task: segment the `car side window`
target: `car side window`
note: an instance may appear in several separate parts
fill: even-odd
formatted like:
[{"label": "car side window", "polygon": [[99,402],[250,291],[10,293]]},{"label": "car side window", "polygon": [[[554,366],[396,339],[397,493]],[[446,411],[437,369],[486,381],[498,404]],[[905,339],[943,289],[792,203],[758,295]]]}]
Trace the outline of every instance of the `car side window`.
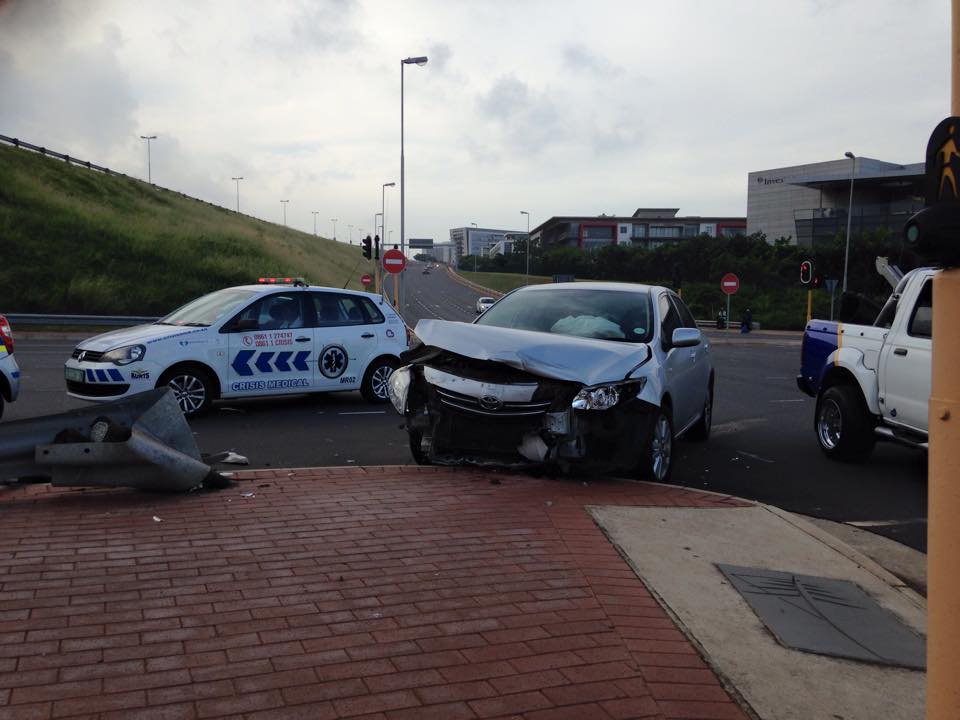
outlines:
[{"label": "car side window", "polygon": [[367,297],[325,292],[311,293],[313,307],[316,318],[315,323],[317,327],[324,327],[347,326],[379,323],[384,321],[383,315]]},{"label": "car side window", "polygon": [[295,329],[304,327],[300,293],[278,293],[260,299],[250,305],[235,316],[225,327],[225,331],[230,333],[284,329]]},{"label": "car side window", "polygon": [[692,313],[685,304],[682,299],[675,295],[671,295],[670,297],[678,312],[680,320],[680,327],[697,329],[698,326]]},{"label": "car side window", "polygon": [[932,338],[932,281],[928,279],[921,290],[912,314],[908,328],[908,334],[915,337],[926,338]]},{"label": "car side window", "polygon": [[680,317],[674,305],[670,300],[668,295],[665,293],[660,295],[658,302],[661,319],[661,336],[663,347],[669,347],[672,341],[673,331],[681,326]]}]

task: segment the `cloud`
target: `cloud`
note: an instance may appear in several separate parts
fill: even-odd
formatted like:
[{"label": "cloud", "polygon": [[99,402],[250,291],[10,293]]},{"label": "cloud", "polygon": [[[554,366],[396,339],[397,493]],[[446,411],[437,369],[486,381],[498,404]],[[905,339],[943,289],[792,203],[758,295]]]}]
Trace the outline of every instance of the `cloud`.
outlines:
[{"label": "cloud", "polygon": [[564,68],[572,71],[605,76],[617,76],[623,74],[624,69],[604,58],[590,52],[587,48],[580,44],[570,44],[563,47],[562,55]]},{"label": "cloud", "polygon": [[[297,0],[286,14],[283,24],[277,30],[260,35],[254,42],[258,49],[263,46],[269,47],[282,57],[318,55],[348,51],[360,44],[362,37],[357,20],[361,5],[355,0]],[[281,5],[280,12],[284,13]]]},{"label": "cloud", "polygon": [[[126,142],[136,129],[134,114],[138,105],[129,78],[117,55],[123,45],[123,35],[117,26],[110,24],[101,26],[97,40],[83,47],[65,45],[61,42],[46,42],[41,45],[3,42],[7,33],[14,35],[42,26],[44,32],[59,38],[59,30],[70,18],[69,14],[59,14],[45,2],[39,2],[28,11],[21,10],[18,4],[3,6],[8,15],[0,16],[5,21],[13,20],[0,35],[0,44],[13,49],[0,53],[0,87],[4,88],[4,102],[0,104],[0,125],[5,133],[17,135],[25,140],[75,154],[95,152],[94,148],[108,148]],[[91,159],[98,163],[102,159],[95,155]]]},{"label": "cloud", "polygon": [[449,61],[452,56],[452,52],[448,44],[442,43],[435,43],[429,46],[428,51],[429,62],[436,72],[440,73],[444,73],[447,68]]},{"label": "cloud", "polygon": [[532,91],[526,84],[513,75],[507,75],[499,78],[489,90],[477,99],[477,107],[483,118],[499,130],[504,142],[518,155],[536,154],[546,146],[564,140],[568,136],[561,122],[560,111],[550,93]]}]

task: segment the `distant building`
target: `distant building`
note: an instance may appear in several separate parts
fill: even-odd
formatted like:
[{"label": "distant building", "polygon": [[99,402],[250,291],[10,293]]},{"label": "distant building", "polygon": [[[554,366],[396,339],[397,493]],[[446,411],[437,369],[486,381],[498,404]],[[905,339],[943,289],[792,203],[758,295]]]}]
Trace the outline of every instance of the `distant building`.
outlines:
[{"label": "distant building", "polygon": [[526,233],[522,231],[505,230],[473,227],[450,228],[450,241],[458,247],[458,258],[467,255],[474,255],[485,256],[490,255],[492,248],[502,241],[510,239],[514,236],[525,237]]},{"label": "distant building", "polygon": [[530,231],[531,242],[547,249],[554,247],[574,247],[585,249],[607,245],[621,245],[650,248],[707,234],[712,237],[729,237],[746,233],[746,217],[725,217],[677,216],[678,208],[639,208],[630,216],[554,216]]},{"label": "distant building", "polygon": [[[523,233],[509,233],[504,236],[504,239],[495,244],[488,252],[489,258],[498,255],[512,254],[515,250],[516,242],[522,242],[526,239],[527,235],[524,231]],[[521,244],[521,249],[524,247]]]},{"label": "distant building", "polygon": [[894,233],[901,232],[906,219],[923,205],[923,189],[924,163],[902,165],[859,156],[856,160],[843,159],[750,172],[748,176],[747,201],[747,233],[764,232],[770,243],[784,236],[801,246],[810,247],[816,243],[830,240],[846,231],[848,215],[851,173],[854,178],[852,234],[875,229],[886,229]]},{"label": "distant building", "polygon": [[454,265],[458,257],[456,244],[449,242],[444,243],[435,243],[432,248],[428,253],[439,262]]}]

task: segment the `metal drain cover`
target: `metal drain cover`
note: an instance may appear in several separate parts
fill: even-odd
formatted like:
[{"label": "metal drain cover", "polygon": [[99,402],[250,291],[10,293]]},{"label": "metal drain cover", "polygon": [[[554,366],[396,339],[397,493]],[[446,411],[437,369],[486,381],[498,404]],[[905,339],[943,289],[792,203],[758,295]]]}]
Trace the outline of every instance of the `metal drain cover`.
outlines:
[{"label": "metal drain cover", "polygon": [[893,614],[882,607],[857,585],[851,582],[822,577],[801,575],[759,568],[717,564],[720,570],[782,645],[802,651],[912,669],[925,669],[925,638],[904,624]]}]

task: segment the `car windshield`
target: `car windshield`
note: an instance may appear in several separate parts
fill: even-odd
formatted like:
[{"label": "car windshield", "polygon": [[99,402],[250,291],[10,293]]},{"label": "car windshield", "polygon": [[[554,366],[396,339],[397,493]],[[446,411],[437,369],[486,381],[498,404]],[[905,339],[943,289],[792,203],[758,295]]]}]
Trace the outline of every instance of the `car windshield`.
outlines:
[{"label": "car windshield", "polygon": [[506,296],[488,310],[477,320],[476,324],[634,343],[649,342],[652,337],[653,319],[649,293],[645,291],[601,290],[569,288],[547,290],[521,290]]},{"label": "car windshield", "polygon": [[221,290],[198,298],[185,305],[158,321],[158,324],[184,326],[206,327],[212,324],[226,315],[230,315],[245,304],[252,297],[257,294],[255,290],[237,289]]}]

